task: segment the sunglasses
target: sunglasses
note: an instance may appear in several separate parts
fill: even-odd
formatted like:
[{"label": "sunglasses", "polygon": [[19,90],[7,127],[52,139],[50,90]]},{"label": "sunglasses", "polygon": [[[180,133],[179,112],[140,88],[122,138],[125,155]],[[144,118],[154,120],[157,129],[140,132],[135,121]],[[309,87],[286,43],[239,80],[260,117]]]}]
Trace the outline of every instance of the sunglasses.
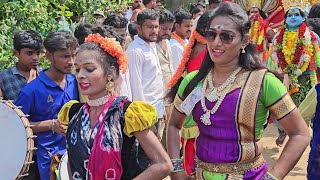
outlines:
[{"label": "sunglasses", "polygon": [[[222,43],[227,44],[231,44],[236,36],[235,35],[234,33],[230,32],[221,32],[219,35],[219,37]],[[216,38],[218,34],[216,31],[207,31],[205,32],[204,33],[204,37],[206,38],[207,42],[213,42]]]}]

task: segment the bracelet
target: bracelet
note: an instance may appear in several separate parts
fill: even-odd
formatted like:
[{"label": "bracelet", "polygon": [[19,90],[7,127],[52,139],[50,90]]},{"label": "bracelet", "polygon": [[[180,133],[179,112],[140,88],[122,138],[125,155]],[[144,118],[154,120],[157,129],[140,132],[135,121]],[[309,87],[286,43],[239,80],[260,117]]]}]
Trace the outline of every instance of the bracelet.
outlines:
[{"label": "bracelet", "polygon": [[55,121],[56,120],[52,119],[52,124],[51,128],[53,135],[55,133],[54,129]]},{"label": "bracelet", "polygon": [[262,178],[262,180],[278,180],[278,178],[277,178],[270,173],[268,171]]},{"label": "bracelet", "polygon": [[171,159],[173,167],[173,172],[177,172],[184,171],[182,159]]}]

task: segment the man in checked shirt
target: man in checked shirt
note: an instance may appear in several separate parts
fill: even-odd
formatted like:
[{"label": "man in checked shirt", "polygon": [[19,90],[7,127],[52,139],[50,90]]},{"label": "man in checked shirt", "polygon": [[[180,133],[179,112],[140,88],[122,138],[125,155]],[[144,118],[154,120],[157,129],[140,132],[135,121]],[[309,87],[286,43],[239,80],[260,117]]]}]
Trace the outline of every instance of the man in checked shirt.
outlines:
[{"label": "man in checked shirt", "polygon": [[13,66],[5,70],[0,73],[0,97],[6,100],[15,100],[18,96],[19,92],[26,84],[30,82],[38,76],[39,72],[39,68],[38,66],[43,49],[42,39],[38,33],[34,31],[30,30],[23,30],[18,32],[14,36],[14,44],[13,55],[18,58],[18,62]]}]

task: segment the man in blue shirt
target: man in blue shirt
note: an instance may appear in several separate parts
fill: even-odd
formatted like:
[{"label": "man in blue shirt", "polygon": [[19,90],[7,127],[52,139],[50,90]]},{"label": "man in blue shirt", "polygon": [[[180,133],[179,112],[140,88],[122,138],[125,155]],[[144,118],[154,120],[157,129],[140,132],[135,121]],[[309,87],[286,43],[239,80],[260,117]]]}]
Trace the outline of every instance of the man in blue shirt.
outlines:
[{"label": "man in blue shirt", "polygon": [[47,51],[46,54],[47,59],[51,62],[49,69],[45,70],[35,79],[24,87],[20,92],[15,104],[22,107],[22,111],[26,114],[30,115],[29,120],[31,124],[33,132],[37,135],[36,141],[37,145],[37,159],[41,180],[50,180],[50,167],[51,155],[58,154],[56,153],[63,154],[66,150],[66,142],[65,137],[60,134],[63,134],[63,129],[56,119],[61,107],[67,102],[74,99],[78,100],[79,98],[77,84],[75,77],[71,73],[73,67],[75,52],[78,45],[77,41],[70,32],[59,32],[49,33],[44,42],[44,45]]}]

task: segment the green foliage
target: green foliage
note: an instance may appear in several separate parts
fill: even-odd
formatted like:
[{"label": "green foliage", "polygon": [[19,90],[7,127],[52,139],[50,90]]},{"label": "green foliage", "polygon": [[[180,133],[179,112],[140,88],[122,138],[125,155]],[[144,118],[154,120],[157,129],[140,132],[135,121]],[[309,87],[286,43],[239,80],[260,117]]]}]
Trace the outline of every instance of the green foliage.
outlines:
[{"label": "green foliage", "polygon": [[[86,21],[93,22],[93,13],[99,10],[104,12],[107,5],[113,10],[125,7],[121,3],[126,3],[129,1],[113,0],[1,0],[0,7],[0,71],[13,65],[17,60],[12,55],[14,33],[20,30],[25,29],[35,30],[40,33],[43,38],[47,35],[48,32],[58,30],[59,26],[57,20],[62,17],[71,24],[74,24],[79,21],[81,17],[85,17]],[[45,67],[48,66],[48,62],[44,60],[40,64]],[[69,27],[72,31],[75,28]]]}]

